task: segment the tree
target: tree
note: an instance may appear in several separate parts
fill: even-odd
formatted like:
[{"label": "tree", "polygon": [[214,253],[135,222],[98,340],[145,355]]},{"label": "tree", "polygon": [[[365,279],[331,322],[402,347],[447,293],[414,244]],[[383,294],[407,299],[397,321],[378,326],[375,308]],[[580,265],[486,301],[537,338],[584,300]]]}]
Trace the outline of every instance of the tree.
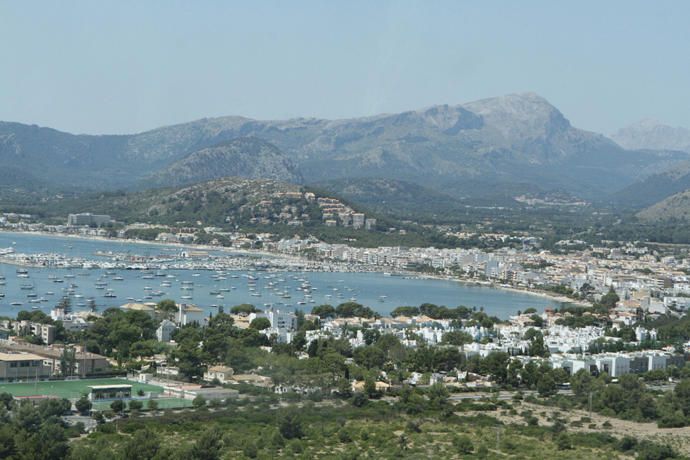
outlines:
[{"label": "tree", "polygon": [[532,356],[548,356],[549,353],[547,348],[544,343],[543,335],[541,331],[533,328],[530,328],[525,334],[525,339],[530,341],[529,354]]},{"label": "tree", "polygon": [[327,304],[323,304],[318,306],[313,307],[311,313],[318,316],[322,319],[328,318],[332,318],[336,316],[335,308],[331,305]]},{"label": "tree", "polygon": [[612,286],[611,286],[607,294],[606,294],[601,298],[599,303],[607,309],[610,310],[614,308],[620,299],[616,293]]},{"label": "tree", "polygon": [[149,399],[147,403],[147,409],[151,411],[155,411],[157,410],[159,406],[157,401],[153,399]]},{"label": "tree", "polygon": [[75,406],[77,410],[78,411],[83,415],[87,415],[90,411],[92,407],[92,403],[85,395],[75,402]]},{"label": "tree", "polygon": [[64,430],[58,423],[44,423],[37,432],[27,434],[23,436],[15,436],[16,451],[20,453],[22,458],[37,460],[57,460],[66,458],[69,448]]},{"label": "tree", "polygon": [[167,314],[174,314],[178,311],[178,307],[174,300],[170,299],[163,299],[157,303],[156,308],[158,311]]},{"label": "tree", "polygon": [[352,397],[352,398],[351,402],[354,407],[361,407],[368,403],[368,398],[365,393],[357,392]]},{"label": "tree", "polygon": [[61,355],[60,362],[60,369],[62,376],[70,376],[74,375],[76,367],[76,350],[72,347],[65,347]]},{"label": "tree", "polygon": [[261,311],[254,306],[255,305],[247,304],[241,304],[239,305],[234,306],[230,309],[231,314],[240,315],[248,315],[251,313],[256,313]]},{"label": "tree", "polygon": [[570,439],[568,435],[564,433],[560,433],[556,438],[556,442],[558,450],[567,450],[572,449],[572,445]]},{"label": "tree", "polygon": [[123,412],[125,407],[125,403],[121,400],[117,400],[113,401],[110,405],[111,409],[116,413],[121,413]]},{"label": "tree", "polygon": [[463,455],[467,455],[473,453],[474,449],[473,443],[469,437],[465,435],[461,435],[454,438],[452,443],[459,453]]},{"label": "tree", "polygon": [[537,383],[537,390],[540,396],[545,397],[551,396],[557,393],[557,386],[552,374],[550,371],[545,371],[540,378]]},{"label": "tree", "polygon": [[213,427],[205,430],[201,435],[192,448],[192,458],[195,460],[216,460],[220,459],[220,454],[223,443],[222,442],[222,432],[217,428]]},{"label": "tree", "polygon": [[206,400],[202,395],[198,395],[192,400],[193,407],[197,408],[201,408],[206,406]]},{"label": "tree", "polygon": [[10,410],[12,405],[13,397],[10,393],[2,392],[4,393],[0,393],[0,405],[4,405],[4,407],[8,410]]},{"label": "tree", "polygon": [[289,412],[284,412],[279,418],[279,430],[282,436],[286,439],[300,439],[303,435],[301,420],[297,414]]},{"label": "tree", "polygon": [[147,428],[136,431],[129,441],[125,444],[124,451],[124,458],[131,460],[149,460],[154,458],[161,448],[160,444],[160,440],[157,434]]},{"label": "tree", "polygon": [[365,379],[363,389],[364,394],[365,394],[370,398],[375,398],[379,397],[379,394],[377,389],[376,388],[376,384],[374,380],[369,377]]},{"label": "tree", "polygon": [[135,400],[131,400],[128,405],[131,412],[132,411],[139,411],[143,408],[143,404],[141,401]]},{"label": "tree", "polygon": [[471,343],[474,341],[473,337],[469,334],[465,332],[461,331],[449,331],[443,335],[442,343],[450,345],[458,346],[462,346],[466,344]]},{"label": "tree", "polygon": [[378,346],[364,346],[356,349],[353,354],[356,363],[369,369],[374,368],[380,368],[384,364],[386,357],[383,351]]},{"label": "tree", "polygon": [[343,378],[338,381],[337,390],[337,395],[344,399],[349,399],[352,395],[352,391],[350,382],[347,379]]},{"label": "tree", "polygon": [[271,324],[268,318],[263,317],[259,317],[252,320],[249,326],[250,328],[261,331],[267,329],[271,327]]}]

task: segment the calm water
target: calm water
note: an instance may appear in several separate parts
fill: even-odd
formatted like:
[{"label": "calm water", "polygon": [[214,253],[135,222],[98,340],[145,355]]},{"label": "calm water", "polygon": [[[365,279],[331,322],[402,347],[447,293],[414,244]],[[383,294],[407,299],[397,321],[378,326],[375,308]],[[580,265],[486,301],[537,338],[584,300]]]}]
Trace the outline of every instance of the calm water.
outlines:
[{"label": "calm water", "polygon": [[[38,309],[47,312],[65,295],[70,295],[75,310],[85,309],[87,300],[93,297],[99,310],[133,301],[157,301],[164,298],[171,298],[179,302],[193,303],[212,312],[216,306],[230,307],[242,303],[251,303],[260,307],[269,305],[310,311],[313,306],[325,303],[336,304],[355,299],[382,314],[388,314],[394,307],[402,305],[418,305],[425,302],[451,306],[483,307],[489,313],[502,318],[533,306],[540,311],[549,306],[558,306],[558,302],[540,297],[485,287],[470,286],[451,281],[412,279],[373,273],[361,273],[228,271],[220,274],[214,271],[166,270],[158,273],[126,270],[99,270],[28,268],[28,278],[18,278],[16,266],[0,264],[0,292],[6,295],[0,299],[0,315],[15,316],[19,310]],[[95,259],[94,251],[111,251],[153,256],[180,252],[178,248],[109,241],[98,241],[26,234],[0,233],[0,249],[13,246],[17,252],[28,253],[54,252]],[[109,293],[117,297],[105,297]],[[22,305],[10,305],[17,302]]]}]

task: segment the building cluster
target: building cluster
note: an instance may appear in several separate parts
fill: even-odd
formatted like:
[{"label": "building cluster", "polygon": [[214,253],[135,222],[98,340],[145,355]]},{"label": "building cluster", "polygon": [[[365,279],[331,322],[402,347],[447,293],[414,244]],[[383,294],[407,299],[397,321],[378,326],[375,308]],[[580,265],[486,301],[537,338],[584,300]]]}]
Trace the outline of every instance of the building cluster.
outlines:
[{"label": "building cluster", "polygon": [[0,381],[37,380],[62,377],[86,377],[107,374],[111,369],[111,364],[106,357],[85,351],[81,346],[69,347],[54,345],[35,345],[19,341],[15,341],[11,339],[0,340]]},{"label": "building cluster", "polygon": [[477,249],[450,249],[391,247],[362,248],[341,244],[329,244],[309,239],[283,240],[270,248],[286,253],[307,252],[318,259],[358,267],[363,270],[377,270],[387,272],[432,271],[437,275],[483,284],[489,284],[524,290],[552,291],[586,302],[594,302],[613,288],[621,299],[612,319],[617,323],[629,325],[635,321],[641,311],[647,315],[673,314],[682,316],[690,306],[690,257],[663,256],[647,248],[630,244],[618,248],[596,247],[564,254],[540,251],[504,248],[490,252]]},{"label": "building cluster", "polygon": [[28,335],[32,335],[40,339],[41,343],[49,345],[55,342],[56,327],[51,324],[47,324],[25,320],[2,319],[0,322],[0,338],[6,338],[12,335],[24,336]]},{"label": "building cluster", "polygon": [[376,228],[376,218],[366,217],[364,213],[356,212],[349,206],[346,205],[339,200],[334,198],[320,197],[317,202],[322,214],[322,219],[325,225],[331,227],[339,226],[357,229],[365,228],[367,230],[372,230]]}]

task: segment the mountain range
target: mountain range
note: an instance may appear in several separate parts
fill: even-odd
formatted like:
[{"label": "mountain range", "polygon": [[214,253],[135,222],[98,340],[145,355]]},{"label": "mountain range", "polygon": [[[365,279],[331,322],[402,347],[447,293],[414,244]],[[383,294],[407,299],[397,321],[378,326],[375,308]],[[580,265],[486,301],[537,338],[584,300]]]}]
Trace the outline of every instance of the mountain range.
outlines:
[{"label": "mountain range", "polygon": [[[274,179],[305,184],[335,185],[354,180],[384,180],[414,184],[430,192],[430,201],[441,202],[439,194],[462,200],[511,200],[515,195],[563,192],[593,201],[641,204],[637,200],[627,201],[628,191],[636,190],[687,164],[690,159],[682,129],[675,130],[672,142],[661,127],[649,129],[647,124],[626,128],[610,138],[573,127],[563,114],[545,99],[533,93],[507,95],[458,105],[441,105],[401,113],[337,120],[306,118],[264,121],[235,116],[205,119],[130,135],[75,135],[33,125],[0,121],[0,186],[13,187],[82,188],[96,190],[141,189],[171,185],[186,185],[227,176]],[[376,193],[362,199],[376,201]],[[678,187],[685,187],[685,181],[680,179]]]}]

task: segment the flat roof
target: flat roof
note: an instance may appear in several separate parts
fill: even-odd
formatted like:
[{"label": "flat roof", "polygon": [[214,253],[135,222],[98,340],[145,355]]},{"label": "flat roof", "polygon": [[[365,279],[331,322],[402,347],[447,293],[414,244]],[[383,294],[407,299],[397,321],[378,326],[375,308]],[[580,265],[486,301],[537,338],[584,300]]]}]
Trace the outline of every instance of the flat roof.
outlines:
[{"label": "flat roof", "polygon": [[44,358],[38,355],[29,353],[10,353],[0,352],[0,361],[15,361],[38,360],[43,360]]},{"label": "flat roof", "polygon": [[113,385],[99,385],[89,386],[89,388],[93,390],[114,389],[131,389],[133,385],[121,384],[115,384]]},{"label": "flat roof", "polygon": [[120,308],[124,309],[140,311],[151,311],[155,309],[155,304],[151,305],[152,304],[136,303],[129,303],[122,305]]}]

